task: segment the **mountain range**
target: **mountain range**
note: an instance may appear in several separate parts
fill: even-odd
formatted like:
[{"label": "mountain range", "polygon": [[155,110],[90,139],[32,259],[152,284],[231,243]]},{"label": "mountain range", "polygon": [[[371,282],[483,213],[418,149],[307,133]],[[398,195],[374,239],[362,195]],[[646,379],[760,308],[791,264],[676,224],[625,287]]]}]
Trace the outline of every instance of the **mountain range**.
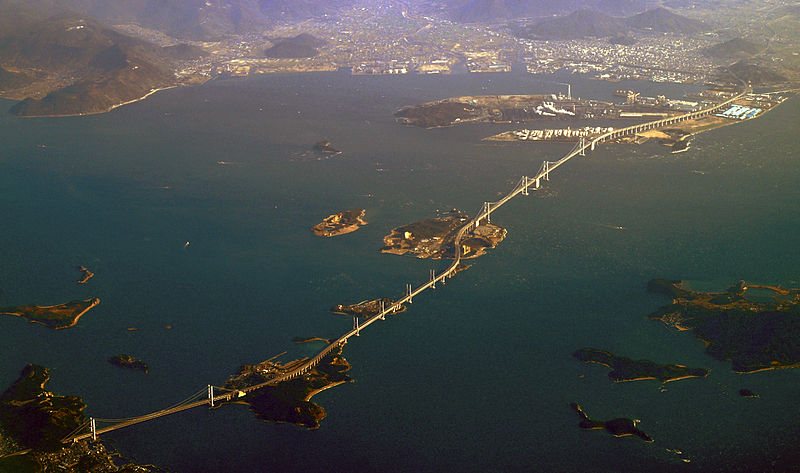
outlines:
[{"label": "mountain range", "polygon": [[554,39],[563,40],[578,39],[588,37],[607,37],[618,36],[629,31],[649,31],[688,34],[698,33],[708,29],[702,22],[679,15],[664,8],[660,7],[623,18],[612,16],[598,11],[585,9],[577,10],[565,16],[536,21],[519,28],[517,32],[522,36],[534,39]]}]

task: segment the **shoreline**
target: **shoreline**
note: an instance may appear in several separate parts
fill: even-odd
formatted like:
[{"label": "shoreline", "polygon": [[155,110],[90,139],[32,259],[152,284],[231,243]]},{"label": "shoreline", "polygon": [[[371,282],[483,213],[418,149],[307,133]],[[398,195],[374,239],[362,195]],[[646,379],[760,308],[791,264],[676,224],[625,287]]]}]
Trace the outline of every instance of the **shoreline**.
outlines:
[{"label": "shoreline", "polygon": [[17,117],[22,119],[35,118],[50,118],[73,117],[81,117],[108,113],[117,108],[144,100],[154,94],[161,91],[181,87],[181,85],[174,85],[170,86],[152,89],[149,92],[142,96],[128,101],[113,105],[104,110],[82,113],[60,114],[36,115],[16,115]]}]

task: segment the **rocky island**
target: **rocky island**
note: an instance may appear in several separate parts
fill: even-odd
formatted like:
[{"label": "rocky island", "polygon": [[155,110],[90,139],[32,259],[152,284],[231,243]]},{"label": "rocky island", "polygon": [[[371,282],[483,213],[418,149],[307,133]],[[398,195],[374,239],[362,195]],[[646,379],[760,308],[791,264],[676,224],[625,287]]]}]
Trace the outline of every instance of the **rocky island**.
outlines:
[{"label": "rocky island", "polygon": [[87,421],[83,412],[86,406],[79,397],[56,395],[44,388],[50,378],[48,370],[41,366],[32,364],[25,367],[18,378],[0,397],[0,472],[40,472],[59,471],[109,473],[154,473],[164,471],[151,465],[136,465],[124,459],[100,442],[81,441],[64,444],[60,441]]},{"label": "rocky island", "polygon": [[[416,222],[393,229],[391,233],[383,238],[384,246],[380,252],[402,255],[408,253],[419,258],[429,258],[433,259],[454,258],[456,254],[454,241],[459,229],[464,226],[468,219],[466,215],[454,209],[441,216]],[[464,234],[460,242],[462,258],[474,258],[485,254],[486,250],[493,248],[505,238],[506,232],[504,228],[483,221],[478,227],[473,227]]]},{"label": "rocky island", "polygon": [[50,306],[27,305],[21,306],[0,308],[0,315],[11,315],[21,317],[33,322],[42,324],[57,330],[71,327],[75,325],[84,314],[100,303],[100,298],[91,298],[84,300],[74,300],[67,303]]},{"label": "rocky island", "polygon": [[78,266],[78,270],[82,272],[82,276],[80,280],[77,281],[78,284],[86,284],[94,275],[94,273],[90,271],[90,270],[83,266]]},{"label": "rocky island", "polygon": [[[331,312],[339,314],[357,317],[368,318],[381,312],[381,302],[383,302],[383,307],[387,308],[394,304],[394,300],[387,298],[380,298],[370,301],[363,301],[356,304],[347,305],[343,304],[337,304],[331,308]],[[396,312],[402,312],[406,310],[405,306],[401,305]]]},{"label": "rocky island", "polygon": [[702,292],[689,290],[678,280],[653,279],[647,285],[648,291],[667,295],[673,299],[671,304],[660,308],[646,317],[682,331],[693,331],[696,337],[706,343],[706,352],[717,359],[731,362],[734,371],[745,373],[782,368],[800,367],[800,290],[782,288],[778,286],[754,285],[742,281],[721,292]]},{"label": "rocky island", "polygon": [[144,372],[145,374],[149,373],[149,366],[142,360],[127,354],[119,354],[108,359],[109,363],[118,367]]},{"label": "rocky island", "polygon": [[343,152],[333,147],[330,141],[326,140],[317,142],[314,146],[314,151],[320,153],[324,155],[338,155]]},{"label": "rocky island", "polygon": [[614,382],[619,382],[656,379],[664,383],[677,380],[695,377],[707,377],[709,369],[695,368],[689,368],[683,365],[671,364],[658,364],[649,360],[633,360],[627,357],[617,356],[602,350],[591,348],[584,348],[575,352],[573,356],[579,360],[589,363],[595,363],[612,368],[608,375]]},{"label": "rocky island", "polygon": [[345,234],[353,232],[357,230],[368,223],[363,219],[366,213],[365,209],[350,209],[328,216],[321,222],[311,228],[315,235],[325,237],[331,237]]},{"label": "rocky island", "polygon": [[[313,429],[317,429],[321,420],[327,415],[322,407],[310,401],[314,395],[324,390],[353,380],[345,373],[350,369],[350,365],[342,355],[341,346],[327,356],[311,370],[303,375],[280,383],[274,386],[267,386],[247,394],[241,401],[249,405],[259,419],[275,422],[291,423]],[[268,360],[255,365],[244,365],[225,384],[226,389],[240,389],[267,381],[277,373],[288,371],[307,360],[302,359],[283,364]],[[301,343],[312,339],[300,339]]]},{"label": "rocky island", "polygon": [[579,425],[582,429],[590,430],[603,429],[615,437],[636,436],[647,442],[653,442],[653,439],[636,427],[638,422],[627,418],[617,418],[606,421],[599,421],[589,418],[584,412],[579,404],[575,403],[570,403],[570,405],[578,414],[581,418]]}]

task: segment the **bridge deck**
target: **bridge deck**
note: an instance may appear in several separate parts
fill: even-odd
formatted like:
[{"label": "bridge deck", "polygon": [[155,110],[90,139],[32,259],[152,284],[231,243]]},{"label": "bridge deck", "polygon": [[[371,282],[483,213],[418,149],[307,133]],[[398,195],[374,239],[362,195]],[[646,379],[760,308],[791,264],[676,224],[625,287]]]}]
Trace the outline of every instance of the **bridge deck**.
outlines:
[{"label": "bridge deck", "polygon": [[[456,256],[448,268],[383,310],[333,341],[316,355],[290,371],[259,384],[244,388],[239,391],[246,393],[302,375],[311,369],[336,348],[344,345],[351,337],[360,335],[360,332],[378,320],[383,320],[388,315],[426,290],[454,275],[461,261],[460,241],[469,229],[480,224],[482,220],[489,218],[491,213],[521,193],[526,192],[533,185],[573,157],[584,153],[586,149],[593,149],[599,143],[619,137],[692,119],[711,114],[718,110],[743,97],[750,92],[749,88],[740,94],[726,101],[709,108],[676,116],[631,126],[605,133],[582,145],[578,145],[558,161],[545,163],[537,174],[524,180],[506,195],[497,201],[488,203],[484,209],[460,228],[454,240]],[[210,397],[201,400],[158,411],[138,417],[125,420],[110,426],[76,436],[71,436],[63,440],[66,443],[80,440],[164,416],[212,403]],[[214,403],[232,399],[232,393],[226,393],[213,398]]]}]

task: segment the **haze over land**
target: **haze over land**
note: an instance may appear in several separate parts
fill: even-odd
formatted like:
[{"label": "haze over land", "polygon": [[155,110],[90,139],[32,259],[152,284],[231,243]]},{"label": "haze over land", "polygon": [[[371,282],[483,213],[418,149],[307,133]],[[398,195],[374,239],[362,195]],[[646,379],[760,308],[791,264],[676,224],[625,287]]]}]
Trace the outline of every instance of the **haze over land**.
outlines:
[{"label": "haze over land", "polygon": [[[12,224],[0,237],[6,277],[0,279],[0,340],[8,349],[0,365],[0,440],[0,473],[84,469],[100,472],[158,471],[156,467],[123,466],[107,445],[175,471],[584,471],[665,471],[785,471],[793,462],[798,426],[789,415],[797,395],[799,291],[792,251],[799,224],[796,122],[800,76],[800,9],[786,1],[652,0],[334,0],[61,0],[0,0],[0,94],[8,112],[0,115],[0,210]],[[580,431],[602,428],[614,436],[637,436],[650,445]]]},{"label": "haze over land", "polygon": [[796,53],[800,35],[793,26],[800,24],[800,12],[780,2],[728,2],[723,10],[713,1],[634,2],[630,0],[518,1],[456,0],[432,3],[341,0],[336,2],[244,0],[220,2],[188,1],[110,1],[1,0],[0,28],[0,95],[23,101],[11,111],[20,115],[69,115],[102,112],[161,88],[198,83],[221,74],[244,75],[256,73],[350,69],[354,73],[447,73],[458,64],[472,72],[509,70],[523,62],[529,71],[544,73],[562,70],[592,73],[602,78],[641,78],[679,82],[717,80],[728,82],[743,80],[766,85],[796,81],[800,73],[800,58]]}]

